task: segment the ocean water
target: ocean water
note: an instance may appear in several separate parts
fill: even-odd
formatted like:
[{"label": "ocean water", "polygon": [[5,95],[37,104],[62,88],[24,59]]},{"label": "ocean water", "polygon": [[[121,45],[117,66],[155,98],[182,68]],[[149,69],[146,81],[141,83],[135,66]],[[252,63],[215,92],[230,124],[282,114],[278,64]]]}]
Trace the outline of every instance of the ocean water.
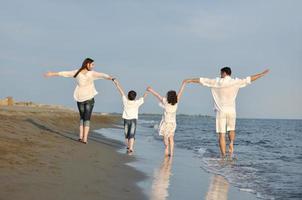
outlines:
[{"label": "ocean water", "polygon": [[[177,148],[185,149],[197,158],[201,169],[211,173],[223,176],[232,185],[243,191],[255,194],[256,198],[261,199],[302,199],[302,120],[251,119],[237,119],[237,125],[235,145],[235,159],[233,159],[231,165],[221,162],[217,138],[215,131],[215,121],[214,117],[195,116],[177,115],[177,129],[175,135],[175,143]],[[157,133],[157,129],[161,116],[159,115],[141,115],[138,122],[139,126],[150,131],[139,132],[141,138],[145,138],[150,139],[150,135],[155,141],[162,142]]]}]

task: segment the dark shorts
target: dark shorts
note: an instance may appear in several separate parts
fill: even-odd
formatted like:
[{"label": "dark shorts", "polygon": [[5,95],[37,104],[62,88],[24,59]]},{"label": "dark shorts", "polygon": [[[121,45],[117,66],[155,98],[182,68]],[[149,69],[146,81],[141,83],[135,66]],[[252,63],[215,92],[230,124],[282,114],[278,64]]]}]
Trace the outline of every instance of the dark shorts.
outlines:
[{"label": "dark shorts", "polygon": [[136,131],[137,121],[136,119],[132,119],[128,120],[129,119],[124,119],[124,124],[125,138],[128,139],[133,139],[131,138],[135,139],[135,135]]}]

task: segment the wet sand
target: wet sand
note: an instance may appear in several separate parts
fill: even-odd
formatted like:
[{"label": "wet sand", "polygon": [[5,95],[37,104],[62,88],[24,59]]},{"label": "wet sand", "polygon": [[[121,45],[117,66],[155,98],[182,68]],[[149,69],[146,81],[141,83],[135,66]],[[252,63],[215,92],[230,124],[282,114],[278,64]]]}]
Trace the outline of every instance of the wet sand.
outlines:
[{"label": "wet sand", "polygon": [[[257,199],[256,195],[243,191],[233,186],[223,177],[206,171],[201,168],[201,159],[186,149],[175,147],[175,154],[173,158],[164,157],[164,146],[162,140],[155,140],[153,135],[154,133],[152,129],[143,127],[138,124],[138,130],[136,136],[136,143],[132,157],[136,158],[136,162],[131,162],[129,165],[141,171],[146,174],[148,178],[139,182],[139,185],[150,200],[197,200],[201,199],[212,200],[255,200]],[[120,141],[124,140],[120,133],[123,130],[108,128],[99,130],[98,132],[105,137]],[[231,166],[233,162],[229,161],[220,164],[223,164]],[[123,153],[125,149],[121,149],[117,151]],[[221,160],[217,160],[217,162],[222,162]]]},{"label": "wet sand", "polygon": [[[123,154],[119,154],[115,151],[123,145],[118,142],[100,137],[99,134],[91,133],[87,145],[78,142],[78,113],[73,111],[61,109],[28,107],[18,107],[0,107],[0,178],[1,182],[0,195],[0,200],[21,199],[42,199],[46,200],[51,199],[99,199],[147,199],[135,182],[141,181],[145,178],[144,174],[126,165],[126,163],[131,162],[133,158]],[[121,118],[113,116],[94,115],[92,118],[92,129],[97,129],[111,127]]]}]

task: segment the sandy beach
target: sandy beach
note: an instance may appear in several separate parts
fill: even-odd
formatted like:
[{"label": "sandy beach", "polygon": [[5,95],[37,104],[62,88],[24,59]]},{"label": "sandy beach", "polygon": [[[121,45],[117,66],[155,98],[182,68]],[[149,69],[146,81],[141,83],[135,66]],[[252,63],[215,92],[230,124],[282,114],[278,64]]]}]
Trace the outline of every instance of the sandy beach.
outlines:
[{"label": "sandy beach", "polygon": [[[147,199],[135,183],[145,178],[144,174],[126,165],[126,163],[131,162],[133,158],[116,152],[116,149],[120,148],[122,144],[112,140],[105,139],[94,133],[90,133],[90,138],[87,145],[78,142],[78,113],[73,111],[61,109],[24,107],[15,106],[9,107],[0,107],[0,133],[1,137],[0,144],[0,177],[1,181],[0,194],[0,200],[21,199],[99,199]],[[112,116],[94,115],[92,118],[92,129],[99,129],[113,126],[121,118]]]}]

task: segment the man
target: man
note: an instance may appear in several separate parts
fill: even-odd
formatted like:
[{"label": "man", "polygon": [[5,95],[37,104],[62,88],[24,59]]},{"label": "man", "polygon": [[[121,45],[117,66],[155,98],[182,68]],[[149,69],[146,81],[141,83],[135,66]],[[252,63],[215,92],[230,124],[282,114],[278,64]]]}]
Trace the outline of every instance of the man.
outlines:
[{"label": "man", "polygon": [[186,83],[199,83],[204,86],[211,88],[212,95],[214,100],[214,104],[216,115],[216,131],[219,136],[219,144],[222,157],[225,157],[226,153],[226,147],[225,136],[226,132],[229,132],[229,138],[230,142],[229,147],[229,152],[231,156],[235,148],[233,146],[235,138],[236,111],[236,102],[235,102],[237,94],[240,88],[242,88],[250,84],[254,81],[262,77],[267,74],[270,70],[266,70],[261,73],[248,77],[244,79],[235,79],[231,78],[231,70],[228,66],[221,69],[221,78],[212,79],[204,78],[199,78],[187,79],[183,81]]}]

